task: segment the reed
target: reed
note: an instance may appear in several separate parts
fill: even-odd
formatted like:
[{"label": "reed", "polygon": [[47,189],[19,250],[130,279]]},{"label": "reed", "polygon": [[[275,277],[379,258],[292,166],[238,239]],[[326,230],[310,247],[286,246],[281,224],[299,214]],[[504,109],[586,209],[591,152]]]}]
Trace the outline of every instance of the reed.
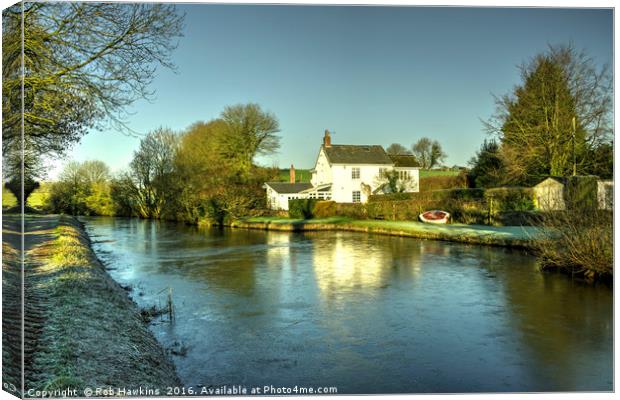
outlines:
[{"label": "reed", "polygon": [[542,224],[545,229],[544,237],[531,242],[538,255],[543,269],[555,269],[567,272],[574,276],[582,277],[589,281],[612,279],[613,273],[613,213],[607,210],[587,209],[570,207],[566,210],[548,213],[542,220]]}]

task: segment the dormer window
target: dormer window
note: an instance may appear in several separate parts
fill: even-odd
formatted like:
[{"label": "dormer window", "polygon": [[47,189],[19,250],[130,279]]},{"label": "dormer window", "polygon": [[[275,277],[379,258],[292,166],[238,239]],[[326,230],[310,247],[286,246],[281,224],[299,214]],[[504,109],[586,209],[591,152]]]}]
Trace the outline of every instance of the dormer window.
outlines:
[{"label": "dormer window", "polygon": [[360,168],[358,167],[353,167],[352,170],[352,179],[360,179]]}]

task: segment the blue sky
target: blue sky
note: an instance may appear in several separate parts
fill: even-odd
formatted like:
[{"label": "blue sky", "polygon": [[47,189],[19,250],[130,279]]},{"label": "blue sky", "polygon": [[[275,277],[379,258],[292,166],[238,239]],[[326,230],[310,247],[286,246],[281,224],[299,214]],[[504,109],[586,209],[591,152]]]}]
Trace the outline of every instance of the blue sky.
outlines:
[{"label": "blue sky", "polygon": [[[480,119],[487,119],[494,111],[493,94],[505,94],[521,81],[516,66],[552,44],[573,42],[576,47],[586,49],[599,65],[613,61],[613,15],[610,9],[590,9],[464,8],[214,5],[195,4],[178,6],[186,15],[184,36],[173,56],[178,68],[176,72],[159,69],[153,85],[158,97],[153,102],[139,101],[134,104],[129,122],[130,128],[145,133],[162,125],[180,131],[196,121],[216,118],[226,105],[255,102],[278,117],[281,128],[281,149],[275,156],[258,159],[260,163],[285,167],[293,163],[299,168],[312,168],[324,129],[334,130],[333,143],[390,145],[394,141],[409,146],[423,135],[439,141],[448,155],[447,164],[465,165],[486,136]],[[109,130],[89,133],[68,153],[68,160],[101,159],[115,171],[126,168],[140,140]]]}]

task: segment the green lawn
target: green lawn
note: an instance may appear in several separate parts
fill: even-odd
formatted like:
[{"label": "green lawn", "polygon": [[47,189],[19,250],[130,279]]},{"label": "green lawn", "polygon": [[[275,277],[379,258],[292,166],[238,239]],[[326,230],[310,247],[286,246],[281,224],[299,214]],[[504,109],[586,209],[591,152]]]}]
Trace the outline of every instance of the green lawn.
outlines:
[{"label": "green lawn", "polygon": [[447,171],[439,170],[424,170],[420,169],[419,174],[420,178],[438,176],[457,176],[459,173],[459,171],[445,170]]},{"label": "green lawn", "polygon": [[[306,169],[295,169],[296,179],[297,182],[310,182],[311,176],[310,170]],[[284,182],[289,182],[290,174],[289,176],[290,170],[288,169],[280,169],[279,174],[279,181]]]},{"label": "green lawn", "polygon": [[244,219],[232,225],[242,227],[257,227],[266,229],[270,226],[278,230],[315,230],[330,229],[359,231],[415,237],[429,239],[437,239],[479,244],[507,245],[526,246],[528,241],[535,238],[540,232],[540,228],[534,227],[509,226],[497,227],[493,226],[457,224],[439,225],[429,224],[413,221],[358,220],[345,217],[333,217],[307,220],[282,217],[252,217]]}]

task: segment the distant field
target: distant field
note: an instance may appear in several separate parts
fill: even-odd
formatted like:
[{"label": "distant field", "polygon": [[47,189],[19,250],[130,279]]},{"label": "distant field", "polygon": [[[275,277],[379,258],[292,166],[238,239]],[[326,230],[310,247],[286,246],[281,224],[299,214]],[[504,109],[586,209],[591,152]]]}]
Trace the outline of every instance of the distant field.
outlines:
[{"label": "distant field", "polygon": [[[311,176],[311,172],[307,169],[296,169],[295,171],[296,177],[296,181],[299,182],[310,182]],[[279,176],[279,181],[285,182],[289,182],[289,169],[280,169]]]},{"label": "distant field", "polygon": [[441,170],[420,170],[419,173],[420,178],[436,176],[457,176],[459,173],[459,171],[445,170],[447,171]]}]

